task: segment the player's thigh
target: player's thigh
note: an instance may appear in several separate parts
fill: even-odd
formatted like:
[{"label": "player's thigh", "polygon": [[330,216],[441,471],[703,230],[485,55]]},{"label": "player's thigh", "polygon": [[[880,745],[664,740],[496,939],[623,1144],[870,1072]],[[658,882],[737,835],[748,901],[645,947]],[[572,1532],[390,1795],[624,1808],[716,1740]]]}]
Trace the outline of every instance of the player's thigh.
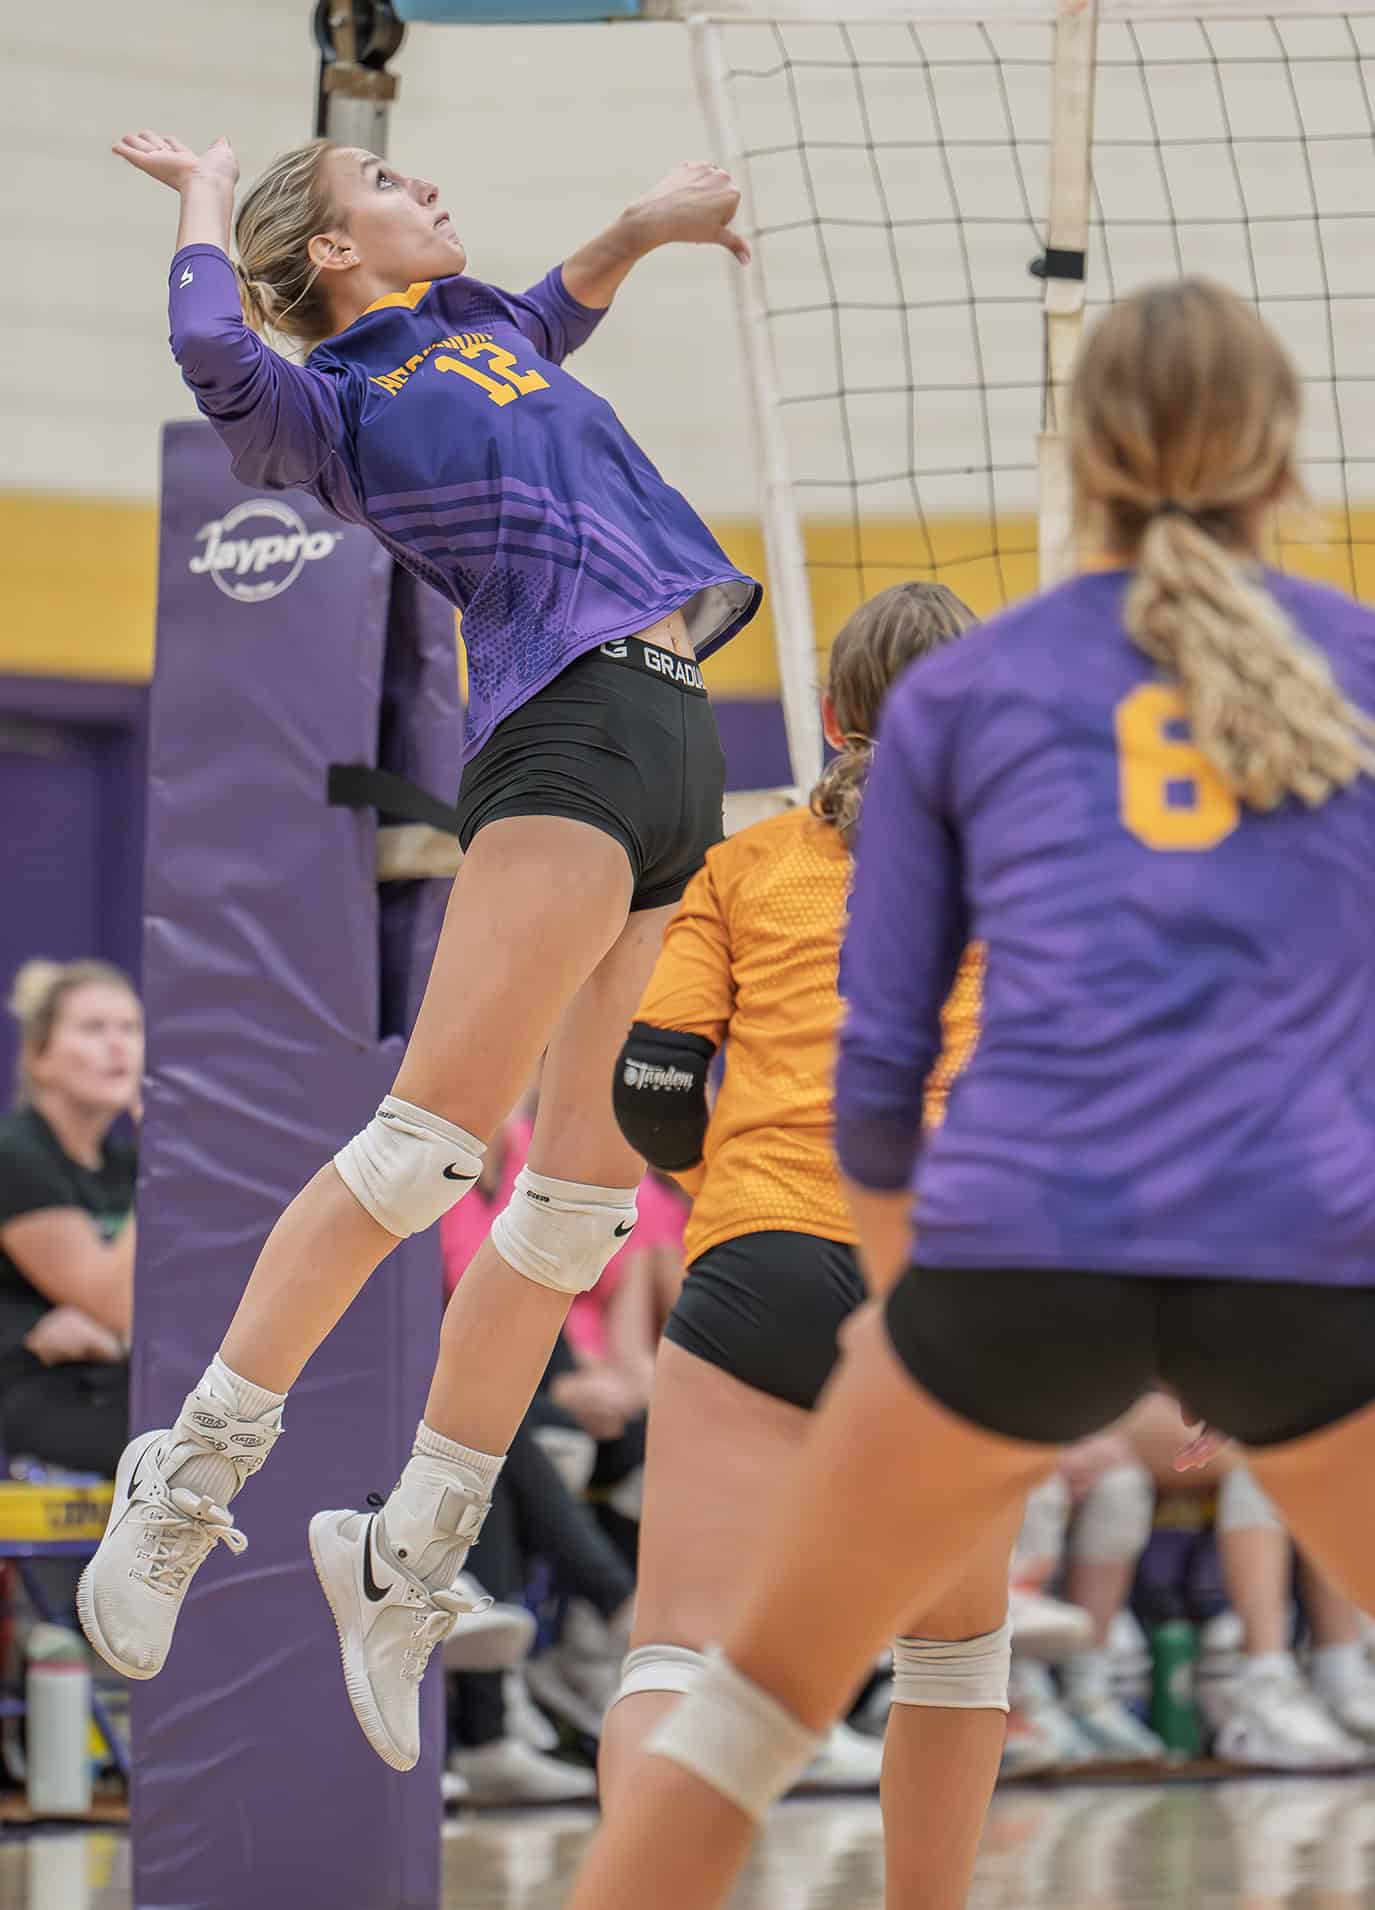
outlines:
[{"label": "player's thigh", "polygon": [[636,1185],[644,1172],[644,1160],[624,1140],[614,1118],[611,1089],[614,1064],[657,959],[665,931],[678,906],[676,902],[659,908],[635,911],[625,918],[617,937],[568,1000],[549,1041],[540,1087],[539,1105],[530,1152],[532,1170],[556,1178],[606,1186]]},{"label": "player's thigh", "polygon": [[[1025,1495],[1010,1504],[991,1509],[986,1524],[963,1554],[958,1578],[937,1598],[911,1610],[898,1629],[899,1637],[955,1641],[981,1637],[1000,1628],[1007,1618],[1008,1593],[1012,1556],[1024,1519]],[[913,1466],[921,1466],[921,1454],[912,1455]]]},{"label": "player's thigh", "polygon": [[398,1096],[440,1114],[485,1140],[515,1103],[572,1002],[615,946],[626,925],[633,879],[626,851],[614,837],[585,822],[553,816],[503,818],[477,832],[455,880],[422,1005],[393,1089]]},{"label": "player's thigh", "polygon": [[672,1644],[700,1650],[721,1635],[729,1599],[761,1549],[761,1535],[794,1468],[810,1414],[743,1383],[719,1367],[666,1340],[661,1342],[651,1403],[639,1547],[638,1580],[633,1645]]}]

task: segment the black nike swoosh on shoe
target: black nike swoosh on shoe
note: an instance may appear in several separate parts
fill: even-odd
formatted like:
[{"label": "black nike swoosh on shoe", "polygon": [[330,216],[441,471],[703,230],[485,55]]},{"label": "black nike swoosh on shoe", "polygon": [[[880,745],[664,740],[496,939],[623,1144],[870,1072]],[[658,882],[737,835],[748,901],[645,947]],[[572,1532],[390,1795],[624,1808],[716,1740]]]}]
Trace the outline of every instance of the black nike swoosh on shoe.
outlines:
[{"label": "black nike swoosh on shoe", "polygon": [[132,1501],[134,1495],[140,1468],[146,1455],[146,1451],[141,1455],[132,1472],[127,1491],[127,1499]]},{"label": "black nike swoosh on shoe", "polygon": [[475,1173],[471,1174],[455,1172],[456,1163],[450,1163],[443,1171],[443,1177],[452,1181],[463,1181],[470,1182],[475,1181],[479,1176]]},{"label": "black nike swoosh on shoe", "polygon": [[379,1587],[372,1573],[372,1535],[376,1520],[374,1516],[369,1522],[364,1542],[363,1578],[365,1595],[372,1602],[381,1602],[390,1593],[391,1586]]},{"label": "black nike swoosh on shoe", "polygon": [[614,1230],[614,1237],[622,1238],[629,1235],[634,1229],[636,1222],[632,1220],[630,1223],[623,1223],[618,1225]]}]

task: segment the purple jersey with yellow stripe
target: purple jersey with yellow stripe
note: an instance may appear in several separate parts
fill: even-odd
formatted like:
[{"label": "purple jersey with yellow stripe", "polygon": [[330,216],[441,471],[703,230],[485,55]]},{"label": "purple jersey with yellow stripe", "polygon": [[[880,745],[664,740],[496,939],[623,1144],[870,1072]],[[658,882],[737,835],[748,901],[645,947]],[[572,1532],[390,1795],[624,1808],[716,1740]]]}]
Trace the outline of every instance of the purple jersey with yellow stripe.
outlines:
[{"label": "purple jersey with yellow stripe", "polygon": [[462,610],[470,691],[464,753],[474,754],[495,726],[577,658],[607,640],[644,630],[674,609],[684,613],[699,659],[726,642],[755,613],[760,586],[735,568],[681,494],[669,486],[625,431],[612,408],[562,368],[603,315],[570,298],[558,267],[526,294],[506,294],[461,274],[383,298],[298,366],[269,349],[242,321],[233,267],[219,248],[195,244],[176,253],[170,273],[171,343],[185,380],[232,454],[235,475],[252,488],[305,487],[342,517],[367,524],[397,559]]},{"label": "purple jersey with yellow stripe", "polygon": [[[837,1081],[837,1139],[843,1165],[854,1180],[874,1188],[916,1188],[916,1260],[934,1266],[1026,1266],[1375,1286],[1375,780],[1365,776],[1314,811],[1291,799],[1266,815],[1243,807],[1192,745],[1182,698],[1127,637],[1120,620],[1126,572],[1083,576],[998,618],[908,674],[889,699],[865,804],[841,983],[849,1001]],[[1357,705],[1375,712],[1375,614],[1328,589],[1271,575],[1266,582]],[[975,938],[986,946],[982,1034],[938,1131],[922,1141],[922,1087],[940,1049],[940,1013],[962,949]]]}]

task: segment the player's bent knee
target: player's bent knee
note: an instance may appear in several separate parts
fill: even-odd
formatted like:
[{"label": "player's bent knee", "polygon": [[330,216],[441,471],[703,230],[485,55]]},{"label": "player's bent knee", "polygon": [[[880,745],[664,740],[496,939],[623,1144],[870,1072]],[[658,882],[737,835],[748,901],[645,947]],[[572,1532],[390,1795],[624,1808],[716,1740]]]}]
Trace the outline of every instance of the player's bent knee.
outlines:
[{"label": "player's bent knee", "polygon": [[709,1654],[696,1685],[647,1740],[646,1749],[687,1768],[752,1819],[758,1821],[791,1786],[820,1749],[824,1738],[806,1727],[769,1694],[743,1676],[715,1650]]},{"label": "player's bent knee", "polygon": [[387,1096],[368,1125],[334,1156],[334,1165],[350,1192],[381,1227],[401,1239],[430,1227],[475,1185],[482,1170],[485,1145],[456,1125],[394,1096]]},{"label": "player's bent knee", "polygon": [[893,1641],[894,1703],[935,1708],[1008,1710],[1012,1628],[1009,1621],[995,1631],[962,1641],[940,1641],[905,1637]]},{"label": "player's bent knee", "polygon": [[538,1174],[526,1167],[519,1172],[509,1203],[494,1220],[489,1238],[497,1251],[514,1270],[535,1283],[573,1297],[594,1287],[611,1258],[622,1248],[637,1222],[636,1189],[610,1188],[565,1181]]},{"label": "player's bent knee", "polygon": [[649,1693],[685,1695],[697,1687],[708,1663],[704,1654],[686,1647],[653,1644],[632,1649],[623,1661],[621,1681],[611,1702],[613,1706],[628,1697]]}]

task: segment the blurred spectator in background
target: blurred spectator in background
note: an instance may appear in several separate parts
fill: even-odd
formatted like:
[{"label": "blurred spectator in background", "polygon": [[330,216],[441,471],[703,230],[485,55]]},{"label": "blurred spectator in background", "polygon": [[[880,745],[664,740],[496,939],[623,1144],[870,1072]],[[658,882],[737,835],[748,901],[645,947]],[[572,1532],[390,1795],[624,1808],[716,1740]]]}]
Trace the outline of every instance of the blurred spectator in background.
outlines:
[{"label": "blurred spectator in background", "polygon": [[131,1330],[136,1162],[135,1144],[110,1133],[122,1114],[138,1119],[144,1048],[141,1006],[129,978],[106,963],[31,961],[15,975],[8,1003],[21,1034],[16,1110],[0,1121],[0,1429],[6,1453],[77,1471],[111,1475],[128,1435],[128,1341]]},{"label": "blurred spectator in background", "polygon": [[[1200,1687],[1206,1724],[1215,1731],[1215,1753],[1229,1762],[1265,1769],[1321,1771],[1353,1768],[1371,1762],[1375,1740],[1375,1670],[1365,1647],[1363,1614],[1295,1550],[1277,1511],[1232,1447],[1223,1447],[1202,1470],[1179,1473],[1172,1464],[1179,1442],[1180,1414],[1176,1401],[1157,1395],[1139,1405],[1126,1426],[1133,1448],[1154,1476],[1162,1496],[1216,1495],[1214,1526],[1228,1609],[1201,1627]],[[1296,1652],[1298,1590],[1307,1649]]]}]

